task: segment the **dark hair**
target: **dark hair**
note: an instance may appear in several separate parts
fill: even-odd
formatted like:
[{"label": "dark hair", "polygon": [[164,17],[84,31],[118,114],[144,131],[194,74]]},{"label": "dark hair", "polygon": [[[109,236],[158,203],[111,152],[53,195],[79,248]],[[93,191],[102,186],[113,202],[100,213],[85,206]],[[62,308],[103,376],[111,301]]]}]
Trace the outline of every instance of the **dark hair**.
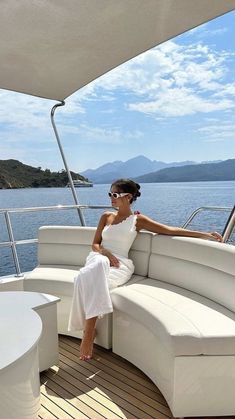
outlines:
[{"label": "dark hair", "polygon": [[111,187],[115,186],[118,190],[120,192],[124,192],[132,194],[132,198],[130,202],[131,203],[137,199],[141,194],[139,190],[140,190],[140,185],[129,179],[119,179],[112,183]]}]

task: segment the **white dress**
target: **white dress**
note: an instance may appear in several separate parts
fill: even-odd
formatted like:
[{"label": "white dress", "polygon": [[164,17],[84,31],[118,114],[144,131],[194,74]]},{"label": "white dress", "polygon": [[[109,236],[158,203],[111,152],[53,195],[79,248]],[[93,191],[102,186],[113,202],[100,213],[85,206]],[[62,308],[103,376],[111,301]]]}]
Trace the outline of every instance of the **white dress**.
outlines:
[{"label": "white dress", "polygon": [[95,317],[101,317],[105,314],[113,312],[113,308],[109,290],[124,284],[130,279],[134,271],[134,266],[132,260],[128,258],[128,252],[137,234],[136,225],[137,215],[132,214],[123,221],[117,224],[106,225],[102,232],[102,246],[118,258],[119,262],[119,267],[110,267],[110,263],[109,258],[94,251],[90,252],[86,260],[85,266],[81,268],[74,280],[74,289],[71,309],[69,321],[68,330],[73,331],[84,329],[84,320]]}]

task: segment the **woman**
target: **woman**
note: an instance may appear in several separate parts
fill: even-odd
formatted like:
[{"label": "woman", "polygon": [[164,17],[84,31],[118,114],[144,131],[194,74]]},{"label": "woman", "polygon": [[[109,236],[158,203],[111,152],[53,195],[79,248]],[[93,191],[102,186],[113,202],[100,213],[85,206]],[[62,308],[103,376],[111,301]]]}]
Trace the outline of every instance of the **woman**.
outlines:
[{"label": "woman", "polygon": [[95,326],[97,318],[113,311],[112,303],[109,290],[113,288],[124,284],[130,279],[134,271],[134,266],[132,261],[128,257],[129,250],[138,232],[143,229],[159,234],[184,236],[223,241],[222,236],[216,232],[208,233],[183,229],[162,224],[156,222],[144,215],[133,213],[131,205],[140,195],[140,186],[131,180],[127,179],[121,179],[114,182],[109,193],[113,207],[117,208],[117,212],[105,212],[101,217],[95,235],[92,246],[92,251],[87,257],[85,266],[79,271],[78,275],[75,279],[74,292],[69,323],[69,330],[84,330],[82,342],[80,348],[80,359],[85,360],[91,359],[93,350],[93,343],[95,335]]}]

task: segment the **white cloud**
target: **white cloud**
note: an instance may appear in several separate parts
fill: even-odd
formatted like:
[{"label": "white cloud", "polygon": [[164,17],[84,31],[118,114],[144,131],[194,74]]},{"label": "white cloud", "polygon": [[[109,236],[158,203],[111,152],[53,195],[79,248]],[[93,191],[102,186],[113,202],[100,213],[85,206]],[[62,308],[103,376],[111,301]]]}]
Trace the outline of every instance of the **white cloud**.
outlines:
[{"label": "white cloud", "polygon": [[211,122],[216,123],[214,122],[219,122],[219,120],[220,119],[216,118],[205,117],[204,120],[206,122]]},{"label": "white cloud", "polygon": [[99,112],[106,114],[111,114],[115,113],[115,109],[110,109],[112,108],[108,109],[102,110]]},{"label": "white cloud", "polygon": [[192,29],[185,34],[184,35],[184,36],[189,37],[193,36],[195,40],[195,38],[196,38],[200,39],[208,37],[214,37],[218,35],[223,35],[223,34],[228,32],[228,28],[226,27],[222,27],[215,29],[210,29],[213,24],[212,22],[207,22],[205,23],[200,25]]},{"label": "white cloud", "polygon": [[130,94],[125,103],[126,109],[133,110],[157,117],[181,116],[199,113],[207,113],[219,110],[224,111],[235,107],[231,97],[235,94],[235,83],[225,83],[229,65],[226,61],[232,59],[233,55],[225,51],[219,52],[214,51],[208,46],[201,43],[183,46],[171,41],[164,44],[143,54],[109,73],[98,80],[94,88],[111,92],[116,90]]},{"label": "white cloud", "polygon": [[199,30],[194,32],[198,38],[200,38],[213,37],[222,35],[228,31],[228,28],[225,27],[216,29],[207,29],[207,30],[201,26],[198,28]]},{"label": "white cloud", "polygon": [[219,97],[234,96],[235,98],[235,83],[229,83],[223,86],[220,86],[220,90],[219,91],[215,93],[214,97]]},{"label": "white cloud", "polygon": [[176,117],[195,114],[199,112],[204,113],[208,113],[214,111],[224,110],[228,108],[235,107],[235,103],[226,99],[214,101],[201,97],[193,92],[191,89],[181,88],[182,89],[177,88],[171,89],[162,93],[159,98],[154,101],[144,102],[129,105],[129,109],[149,114],[156,115],[162,115],[166,117]]},{"label": "white cloud", "polygon": [[219,142],[227,140],[235,140],[234,127],[234,121],[219,121],[216,123],[201,127],[196,130],[201,136],[204,140],[206,142]]},{"label": "white cloud", "polygon": [[[7,124],[8,126],[15,127],[20,130],[27,128],[27,130],[31,128],[43,130],[48,128],[50,125],[50,114],[51,108],[55,105],[54,101],[42,99],[27,95],[0,89],[0,124]],[[77,113],[84,113],[84,109],[81,105],[81,99],[87,95],[84,93],[79,100],[73,97],[71,97],[66,104],[65,110],[62,106],[56,113],[56,118],[60,119],[61,117],[66,115],[67,118]]]},{"label": "white cloud", "polygon": [[1,147],[0,160],[11,159],[16,159],[16,157],[17,155],[17,159],[23,161],[27,154],[26,150],[20,149],[22,148],[13,148],[10,146],[5,146],[1,145]]},{"label": "white cloud", "polygon": [[[233,55],[224,51],[217,52],[201,42],[187,46],[178,44],[173,41],[169,41],[149,51],[113,70],[83,88],[78,92],[67,99],[65,107],[61,107],[56,113],[56,121],[71,125],[70,132],[73,130],[74,118],[77,114],[86,114],[86,103],[104,101],[108,102],[112,101],[112,108],[115,109],[115,94],[122,94],[124,101],[123,109],[139,112],[158,118],[181,116],[218,111],[227,111],[234,108],[233,96],[235,96],[235,83],[225,81],[229,66],[228,61],[233,59]],[[30,128],[40,130],[44,132],[50,128],[50,110],[54,102],[6,91],[0,91],[0,123],[16,127],[21,130]],[[98,137],[102,137],[102,133],[97,133]],[[102,108],[99,112],[105,112]],[[107,138],[106,133],[103,138]]]},{"label": "white cloud", "polygon": [[210,26],[209,25],[209,22],[207,22],[205,23],[200,25],[195,27],[195,28],[192,29],[187,32],[186,31],[186,36],[189,36],[197,34],[198,32],[200,33],[201,31],[205,31],[206,27]]},{"label": "white cloud", "polygon": [[122,143],[128,140],[135,140],[141,138],[143,135],[139,130],[129,131],[128,130],[123,133],[119,128],[111,127],[92,127],[85,124],[82,124],[78,127],[67,125],[59,125],[60,133],[67,133],[77,135],[79,141],[90,143],[96,143],[94,144],[100,143],[115,144]]}]

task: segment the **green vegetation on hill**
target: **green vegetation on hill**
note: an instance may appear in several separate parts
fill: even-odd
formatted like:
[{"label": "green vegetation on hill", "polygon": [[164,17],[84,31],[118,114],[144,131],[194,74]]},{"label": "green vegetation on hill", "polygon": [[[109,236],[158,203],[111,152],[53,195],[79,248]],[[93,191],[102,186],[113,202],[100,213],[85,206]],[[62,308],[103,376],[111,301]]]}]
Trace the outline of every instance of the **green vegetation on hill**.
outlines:
[{"label": "green vegetation on hill", "polygon": [[[43,170],[39,167],[37,168],[26,165],[17,160],[9,159],[11,160],[0,160],[0,189],[28,188],[43,187],[63,187],[67,185],[68,181],[68,177],[65,169],[60,172],[51,172],[49,169]],[[72,179],[79,179],[84,180],[86,179],[82,176],[71,171]]]},{"label": "green vegetation on hill", "polygon": [[193,165],[188,165],[180,167],[175,167],[164,169],[135,178],[136,181],[146,183],[176,182],[183,182],[206,181],[226,181],[235,180],[235,159],[230,159],[225,161],[217,163],[209,163]]}]

